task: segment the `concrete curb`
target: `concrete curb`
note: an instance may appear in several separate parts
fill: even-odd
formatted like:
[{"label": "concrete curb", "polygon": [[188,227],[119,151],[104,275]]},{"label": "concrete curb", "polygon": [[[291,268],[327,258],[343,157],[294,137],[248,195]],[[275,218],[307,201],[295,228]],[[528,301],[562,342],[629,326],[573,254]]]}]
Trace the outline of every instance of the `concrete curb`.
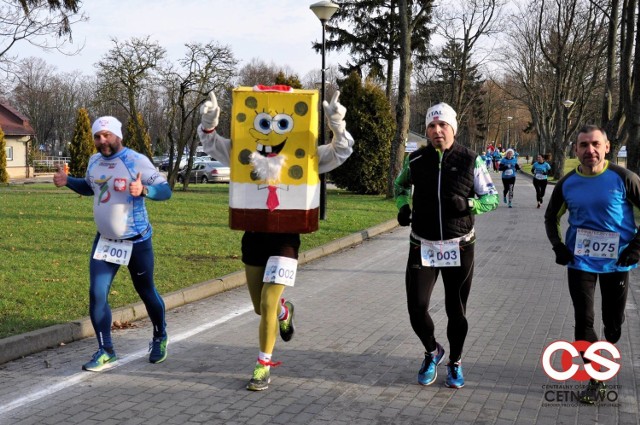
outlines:
[{"label": "concrete curb", "polygon": [[[89,316],[79,320],[63,324],[56,325],[19,335],[0,339],[0,365],[4,363],[60,345],[90,337],[95,336]],[[222,277],[199,283],[184,289],[163,295],[167,311],[168,310],[230,290],[246,284],[244,270],[226,275]],[[393,219],[376,226],[331,242],[300,254],[299,264],[304,264],[322,257],[356,245],[367,239],[394,229],[399,224]],[[144,304],[140,302],[112,310],[112,320],[124,323],[139,320],[148,317]]]}]

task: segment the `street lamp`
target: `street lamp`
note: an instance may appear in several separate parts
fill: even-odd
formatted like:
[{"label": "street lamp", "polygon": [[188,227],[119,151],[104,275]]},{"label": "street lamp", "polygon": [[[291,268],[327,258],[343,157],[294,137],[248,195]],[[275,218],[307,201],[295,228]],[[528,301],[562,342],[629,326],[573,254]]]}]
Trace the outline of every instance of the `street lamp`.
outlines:
[{"label": "street lamp", "polygon": [[507,135],[507,148],[508,150],[511,146],[510,145],[510,123],[513,118],[512,116],[508,116],[507,119],[508,124]]},{"label": "street lamp", "polygon": [[[329,0],[323,0],[311,5],[310,8],[320,21],[322,26],[322,45],[321,54],[322,58],[321,79],[320,119],[320,136],[319,145],[325,144],[325,116],[323,104],[325,97],[325,73],[326,69],[325,60],[326,43],[325,38],[326,23],[334,14],[338,10],[339,6]],[[320,219],[323,220],[326,218],[326,179],[325,174],[320,174],[320,181],[321,190],[320,195]]]}]

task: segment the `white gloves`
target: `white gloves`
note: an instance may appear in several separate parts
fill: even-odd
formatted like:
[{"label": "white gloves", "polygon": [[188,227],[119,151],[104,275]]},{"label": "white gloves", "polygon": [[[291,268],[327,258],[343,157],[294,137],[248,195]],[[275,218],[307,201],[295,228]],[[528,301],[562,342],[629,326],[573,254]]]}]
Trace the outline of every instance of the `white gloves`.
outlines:
[{"label": "white gloves", "polygon": [[206,101],[200,108],[201,118],[201,125],[204,130],[212,130],[216,128],[219,121],[220,109],[218,105],[217,99],[215,95],[212,90],[209,94],[210,100]]},{"label": "white gloves", "polygon": [[329,104],[326,100],[323,103],[323,107],[327,118],[329,127],[337,138],[344,138],[346,125],[344,119],[346,112],[346,108],[338,102],[340,92],[336,90]]}]

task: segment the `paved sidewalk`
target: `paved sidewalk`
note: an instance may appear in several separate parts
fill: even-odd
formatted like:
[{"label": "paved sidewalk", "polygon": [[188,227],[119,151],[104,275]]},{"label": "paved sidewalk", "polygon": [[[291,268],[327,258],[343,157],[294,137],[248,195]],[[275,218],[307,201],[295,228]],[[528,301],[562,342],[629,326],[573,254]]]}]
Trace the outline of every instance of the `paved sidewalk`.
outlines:
[{"label": "paved sidewalk", "polygon": [[[239,288],[169,311],[167,319],[170,333],[169,358],[158,366],[148,363],[146,350],[151,330],[145,320],[132,329],[115,331],[114,338],[121,365],[104,373],[81,372],[80,367],[96,349],[93,337],[0,365],[0,424],[426,424],[638,424],[640,386],[640,327],[638,273],[632,275],[623,336],[619,343],[622,371],[609,383],[618,386],[611,394],[617,400],[593,407],[557,400],[572,391],[553,386],[575,386],[575,382],[558,383],[548,378],[539,363],[543,350],[552,340],[573,340],[573,317],[564,268],[556,265],[543,228],[544,209],[537,209],[531,179],[518,177],[512,210],[501,204],[497,211],[477,217],[476,271],[468,309],[470,327],[463,357],[466,386],[458,391],[443,387],[445,368],[440,365],[436,384],[424,388],[415,379],[424,353],[409,324],[404,291],[404,270],[408,246],[408,228],[397,228],[354,247],[300,266],[297,284],[284,292],[296,305],[296,336],[288,344],[278,340],[273,358],[284,363],[273,371],[269,390],[256,393],[243,389],[251,374],[257,353],[257,317],[252,311],[246,288]],[[438,340],[448,348],[442,286],[439,281],[433,293],[431,312],[435,321]],[[499,175],[493,174],[499,188]]]}]

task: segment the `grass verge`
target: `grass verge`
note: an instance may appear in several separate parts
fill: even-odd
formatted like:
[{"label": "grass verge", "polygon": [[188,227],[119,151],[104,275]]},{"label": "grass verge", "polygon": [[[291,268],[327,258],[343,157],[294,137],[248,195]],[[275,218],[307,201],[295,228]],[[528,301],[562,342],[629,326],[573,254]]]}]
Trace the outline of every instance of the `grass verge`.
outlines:
[{"label": "grass verge", "polygon": [[[50,184],[0,186],[0,214],[5,224],[0,229],[0,339],[88,316],[88,267],[90,250],[96,231],[92,213],[92,198],[79,196],[67,188],[56,188]],[[169,293],[211,279],[241,270],[240,243],[242,232],[230,230],[228,226],[228,185],[192,185],[188,191],[176,190],[170,200],[163,202],[148,201],[147,206],[154,232],[155,272],[156,285],[161,293]],[[382,196],[358,195],[339,190],[327,190],[327,219],[320,223],[320,231],[302,236],[302,252],[394,218],[397,211],[393,201]],[[109,298],[112,309],[139,301],[126,268],[121,268],[113,283]]]}]

